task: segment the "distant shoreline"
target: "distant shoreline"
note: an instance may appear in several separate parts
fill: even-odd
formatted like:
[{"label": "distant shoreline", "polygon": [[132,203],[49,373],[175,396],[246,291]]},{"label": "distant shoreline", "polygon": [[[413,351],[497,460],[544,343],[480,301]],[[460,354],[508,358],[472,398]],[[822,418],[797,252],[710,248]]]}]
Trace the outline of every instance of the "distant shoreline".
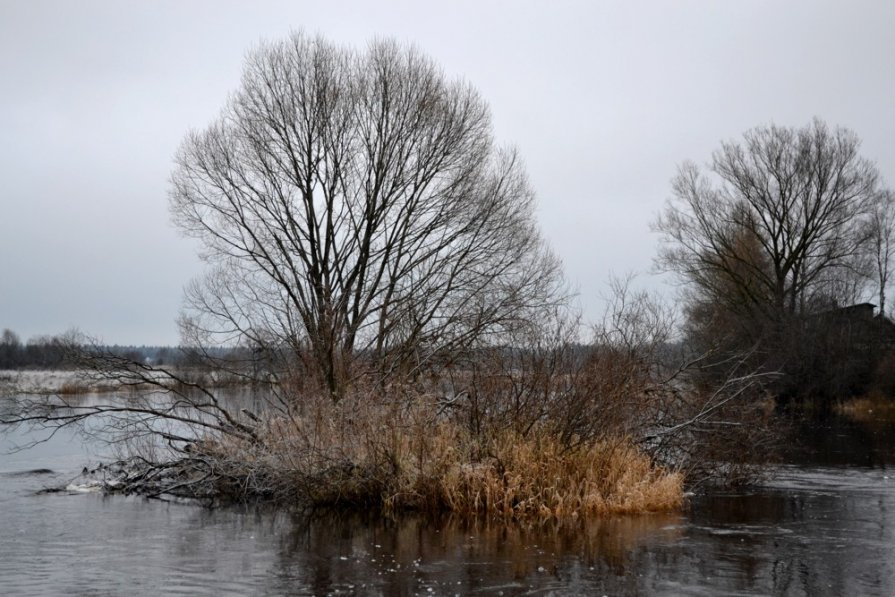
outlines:
[{"label": "distant shoreline", "polygon": [[[127,385],[116,379],[100,379],[88,375],[85,369],[28,369],[8,370],[0,369],[0,393],[43,394],[56,394],[69,395],[116,392],[124,390],[141,389],[137,386]],[[203,386],[211,388],[242,385],[241,381],[232,379],[212,381],[208,372],[195,371],[195,376],[203,376]],[[191,370],[173,369],[178,373],[187,373],[186,378],[193,377]],[[158,372],[159,380],[164,386],[164,373]]]}]

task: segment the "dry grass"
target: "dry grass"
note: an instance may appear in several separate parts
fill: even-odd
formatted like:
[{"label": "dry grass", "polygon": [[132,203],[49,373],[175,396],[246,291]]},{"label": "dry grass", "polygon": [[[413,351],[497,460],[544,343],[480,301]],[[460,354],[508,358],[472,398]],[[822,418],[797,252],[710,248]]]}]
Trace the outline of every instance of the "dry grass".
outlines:
[{"label": "dry grass", "polygon": [[551,437],[525,438],[509,433],[499,435],[492,440],[493,458],[480,462],[455,462],[440,480],[442,496],[450,510],[457,512],[495,514],[513,518],[560,518],[574,516],[639,513],[674,510],[681,507],[683,500],[683,475],[656,468],[649,458],[626,441],[590,443],[567,448]]},{"label": "dry grass", "polygon": [[510,429],[496,429],[480,436],[469,432],[455,421],[434,419],[432,405],[421,398],[378,404],[365,399],[345,399],[338,404],[322,399],[295,416],[270,418],[264,423],[263,448],[229,441],[202,443],[203,455],[213,458],[222,474],[217,488],[218,492],[270,496],[282,502],[307,503],[317,506],[346,505],[383,508],[389,511],[447,511],[465,515],[485,515],[516,519],[558,519],[624,513],[670,511],[681,507],[683,500],[683,475],[654,466],[650,459],[626,440],[596,441],[568,446],[547,431],[536,429],[524,436]]}]

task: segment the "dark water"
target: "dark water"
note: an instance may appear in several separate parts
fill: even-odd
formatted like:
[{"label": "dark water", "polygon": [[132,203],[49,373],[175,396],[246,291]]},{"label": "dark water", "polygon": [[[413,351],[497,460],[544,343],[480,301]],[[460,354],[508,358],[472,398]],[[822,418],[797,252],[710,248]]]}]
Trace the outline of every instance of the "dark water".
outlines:
[{"label": "dark water", "polygon": [[417,594],[428,595],[481,594],[856,595],[895,595],[895,428],[881,424],[874,427],[840,422],[795,430],[789,460],[776,477],[759,488],[694,497],[683,514],[612,518],[584,525],[516,527],[411,518],[395,520],[330,515],[307,519],[253,508],[208,510],[190,505],[86,493],[35,495],[43,487],[66,484],[86,465],[96,464],[103,456],[103,447],[86,445],[65,431],[27,451],[8,454],[9,448],[35,438],[21,433],[0,437],[0,595],[114,595],[175,594],[194,595]]}]

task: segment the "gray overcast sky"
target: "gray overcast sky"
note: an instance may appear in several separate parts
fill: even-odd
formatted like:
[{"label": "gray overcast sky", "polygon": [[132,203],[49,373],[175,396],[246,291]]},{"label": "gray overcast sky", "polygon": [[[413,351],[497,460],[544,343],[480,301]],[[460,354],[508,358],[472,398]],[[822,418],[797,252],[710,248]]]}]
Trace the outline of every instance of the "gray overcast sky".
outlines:
[{"label": "gray overcast sky", "polygon": [[0,328],[11,327],[24,338],[78,327],[111,343],[176,343],[181,289],[201,268],[191,243],[177,235],[168,222],[167,189],[173,154],[187,129],[206,126],[238,83],[244,54],[262,38],[280,38],[296,27],[359,47],[378,34],[417,44],[452,74],[475,84],[492,108],[498,141],[518,146],[538,195],[541,228],[562,260],[588,317],[597,318],[607,274],[649,270],[657,240],[648,227],[666,199],[677,164],[688,158],[704,163],[719,143],[760,124],[804,125],[814,116],[853,129],[863,140],[863,155],[876,161],[887,180],[895,178],[895,3],[884,0],[839,2],[801,1],[437,2],[161,1],[131,2],[0,0]]}]

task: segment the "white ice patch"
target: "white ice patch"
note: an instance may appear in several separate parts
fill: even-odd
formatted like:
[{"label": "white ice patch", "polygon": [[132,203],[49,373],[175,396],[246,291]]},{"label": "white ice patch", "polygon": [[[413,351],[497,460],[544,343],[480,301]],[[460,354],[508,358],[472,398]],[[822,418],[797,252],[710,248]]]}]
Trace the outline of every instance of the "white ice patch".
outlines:
[{"label": "white ice patch", "polygon": [[103,483],[100,481],[93,480],[83,483],[72,483],[66,486],[65,490],[70,492],[83,493],[100,492],[103,488]]}]

